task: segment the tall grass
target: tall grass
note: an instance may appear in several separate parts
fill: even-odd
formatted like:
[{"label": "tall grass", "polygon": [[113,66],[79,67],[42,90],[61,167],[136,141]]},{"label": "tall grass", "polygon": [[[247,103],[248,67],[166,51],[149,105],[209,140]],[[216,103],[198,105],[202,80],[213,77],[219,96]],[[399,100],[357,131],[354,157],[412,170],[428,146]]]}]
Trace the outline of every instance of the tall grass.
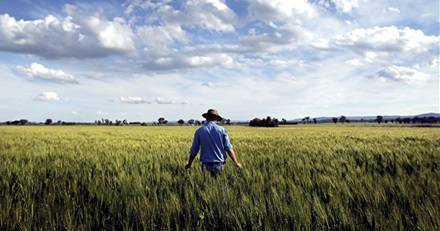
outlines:
[{"label": "tall grass", "polygon": [[216,229],[239,230],[247,229],[268,230],[440,230],[440,130],[433,128],[393,128],[371,127],[315,126],[297,126],[293,127],[265,128],[227,127],[233,144],[244,165],[243,170],[238,170],[230,162],[220,177],[214,178],[202,172],[196,163],[190,171],[183,169],[188,157],[188,151],[195,127],[0,127],[0,230],[87,230],[96,229],[119,230],[123,229],[158,230],[206,230]]}]

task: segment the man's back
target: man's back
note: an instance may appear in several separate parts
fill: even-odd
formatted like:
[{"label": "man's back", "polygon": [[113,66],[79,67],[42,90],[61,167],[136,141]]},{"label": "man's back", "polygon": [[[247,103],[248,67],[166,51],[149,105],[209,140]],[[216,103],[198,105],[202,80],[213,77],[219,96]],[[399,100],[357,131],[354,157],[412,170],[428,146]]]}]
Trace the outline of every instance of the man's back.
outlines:
[{"label": "man's back", "polygon": [[201,163],[214,163],[225,162],[226,158],[226,154],[232,147],[225,129],[214,122],[208,121],[205,125],[198,129],[195,134],[193,144],[190,151],[190,156],[195,156],[201,147]]},{"label": "man's back", "polygon": [[227,155],[229,155],[238,168],[242,168],[238,160],[232,147],[225,129],[214,122],[215,121],[222,121],[223,119],[215,109],[210,109],[205,113],[201,115],[207,120],[203,127],[199,128],[195,133],[193,143],[190,152],[190,156],[188,163],[185,167],[187,169],[191,168],[192,163],[201,148],[201,155],[202,169],[210,172],[211,174],[216,175],[220,173],[223,169]]}]

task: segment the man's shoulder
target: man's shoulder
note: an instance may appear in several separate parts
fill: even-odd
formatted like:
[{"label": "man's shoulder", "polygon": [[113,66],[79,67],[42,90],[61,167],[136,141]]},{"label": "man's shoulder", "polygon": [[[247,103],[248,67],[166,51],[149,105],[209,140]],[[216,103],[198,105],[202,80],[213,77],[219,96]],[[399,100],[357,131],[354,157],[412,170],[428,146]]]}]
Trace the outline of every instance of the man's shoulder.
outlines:
[{"label": "man's shoulder", "polygon": [[204,126],[199,127],[198,130],[197,128],[195,132],[196,134],[201,132],[205,129]]},{"label": "man's shoulder", "polygon": [[222,132],[226,132],[226,130],[223,126],[217,125],[219,124],[214,123],[214,125],[217,130]]},{"label": "man's shoulder", "polygon": [[226,132],[226,130],[225,128],[221,126],[216,123],[208,123],[210,124],[206,124],[196,130],[196,133],[200,133],[212,131],[212,129],[213,127],[215,131],[220,132]]}]

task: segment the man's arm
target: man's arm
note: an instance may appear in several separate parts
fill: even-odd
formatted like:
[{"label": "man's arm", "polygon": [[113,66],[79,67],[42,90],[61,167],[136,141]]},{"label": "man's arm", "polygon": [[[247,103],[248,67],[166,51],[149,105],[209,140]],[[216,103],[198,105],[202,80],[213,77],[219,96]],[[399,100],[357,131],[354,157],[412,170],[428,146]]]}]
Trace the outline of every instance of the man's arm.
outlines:
[{"label": "man's arm", "polygon": [[224,140],[225,150],[236,165],[239,168],[243,167],[242,166],[238,160],[234,151],[228,135],[225,128],[223,138]]},{"label": "man's arm", "polygon": [[236,165],[238,168],[242,168],[242,166],[238,159],[237,158],[235,153],[233,149],[232,148],[227,151],[227,152],[230,157]]},{"label": "man's arm", "polygon": [[191,168],[192,163],[196,156],[197,155],[190,155],[189,161],[188,162],[186,166],[185,165],[185,169],[187,169]]},{"label": "man's arm", "polygon": [[200,143],[199,138],[196,131],[190,151],[190,154],[188,164],[184,167],[187,169],[189,169],[191,167],[192,163],[199,151],[200,147]]}]

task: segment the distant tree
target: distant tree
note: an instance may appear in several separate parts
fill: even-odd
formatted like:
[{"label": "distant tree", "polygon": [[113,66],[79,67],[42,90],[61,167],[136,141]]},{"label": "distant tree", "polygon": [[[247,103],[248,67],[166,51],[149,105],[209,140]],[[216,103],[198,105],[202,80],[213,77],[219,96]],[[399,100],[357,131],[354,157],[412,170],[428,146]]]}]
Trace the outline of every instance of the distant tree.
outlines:
[{"label": "distant tree", "polygon": [[161,124],[165,124],[165,120],[166,122],[165,118],[161,117],[158,119],[158,124],[160,125]]},{"label": "distant tree", "polygon": [[224,119],[223,122],[224,124],[229,125],[231,124],[231,120],[229,119]]},{"label": "distant tree", "polygon": [[280,123],[283,124],[287,124],[287,120],[284,118],[282,118]]},{"label": "distant tree", "polygon": [[412,123],[418,123],[422,120],[418,117],[416,116],[412,118]]},{"label": "distant tree", "polygon": [[308,116],[304,118],[306,122],[306,123],[310,123],[310,116]]},{"label": "distant tree", "polygon": [[53,120],[51,119],[46,119],[45,123],[43,124],[47,125],[51,125],[53,122]]},{"label": "distant tree", "polygon": [[122,121],[123,125],[128,125],[129,124],[127,120],[123,119],[125,120]]},{"label": "distant tree", "polygon": [[181,119],[176,122],[180,125],[182,125],[186,122],[182,119]]},{"label": "distant tree", "polygon": [[411,120],[408,116],[407,118],[403,118],[402,121],[404,124],[407,124],[411,122]]},{"label": "distant tree", "polygon": [[9,123],[12,125],[19,125],[20,123],[20,121],[19,120],[15,120]]},{"label": "distant tree", "polygon": [[30,122],[26,119],[23,119],[19,120],[19,122],[21,125],[25,125],[29,123]]},{"label": "distant tree", "polygon": [[376,117],[376,121],[379,125],[383,120],[383,116],[379,115]]},{"label": "distant tree", "polygon": [[195,120],[194,123],[195,125],[200,126],[202,124],[199,120]]},{"label": "distant tree", "polygon": [[346,122],[346,118],[343,114],[339,119],[339,122],[344,123]]},{"label": "distant tree", "polygon": [[272,118],[269,116],[265,117],[267,118],[262,119],[256,118],[253,119],[249,122],[249,126],[258,127],[277,127],[279,126],[279,122],[278,119],[274,118]]},{"label": "distant tree", "polygon": [[186,122],[190,125],[193,125],[195,122],[195,120],[193,119],[191,119]]},{"label": "distant tree", "polygon": [[315,118],[313,118],[313,123],[316,124],[317,124],[317,119]]},{"label": "distant tree", "polygon": [[337,117],[333,117],[332,120],[335,124],[338,122],[338,118]]}]

